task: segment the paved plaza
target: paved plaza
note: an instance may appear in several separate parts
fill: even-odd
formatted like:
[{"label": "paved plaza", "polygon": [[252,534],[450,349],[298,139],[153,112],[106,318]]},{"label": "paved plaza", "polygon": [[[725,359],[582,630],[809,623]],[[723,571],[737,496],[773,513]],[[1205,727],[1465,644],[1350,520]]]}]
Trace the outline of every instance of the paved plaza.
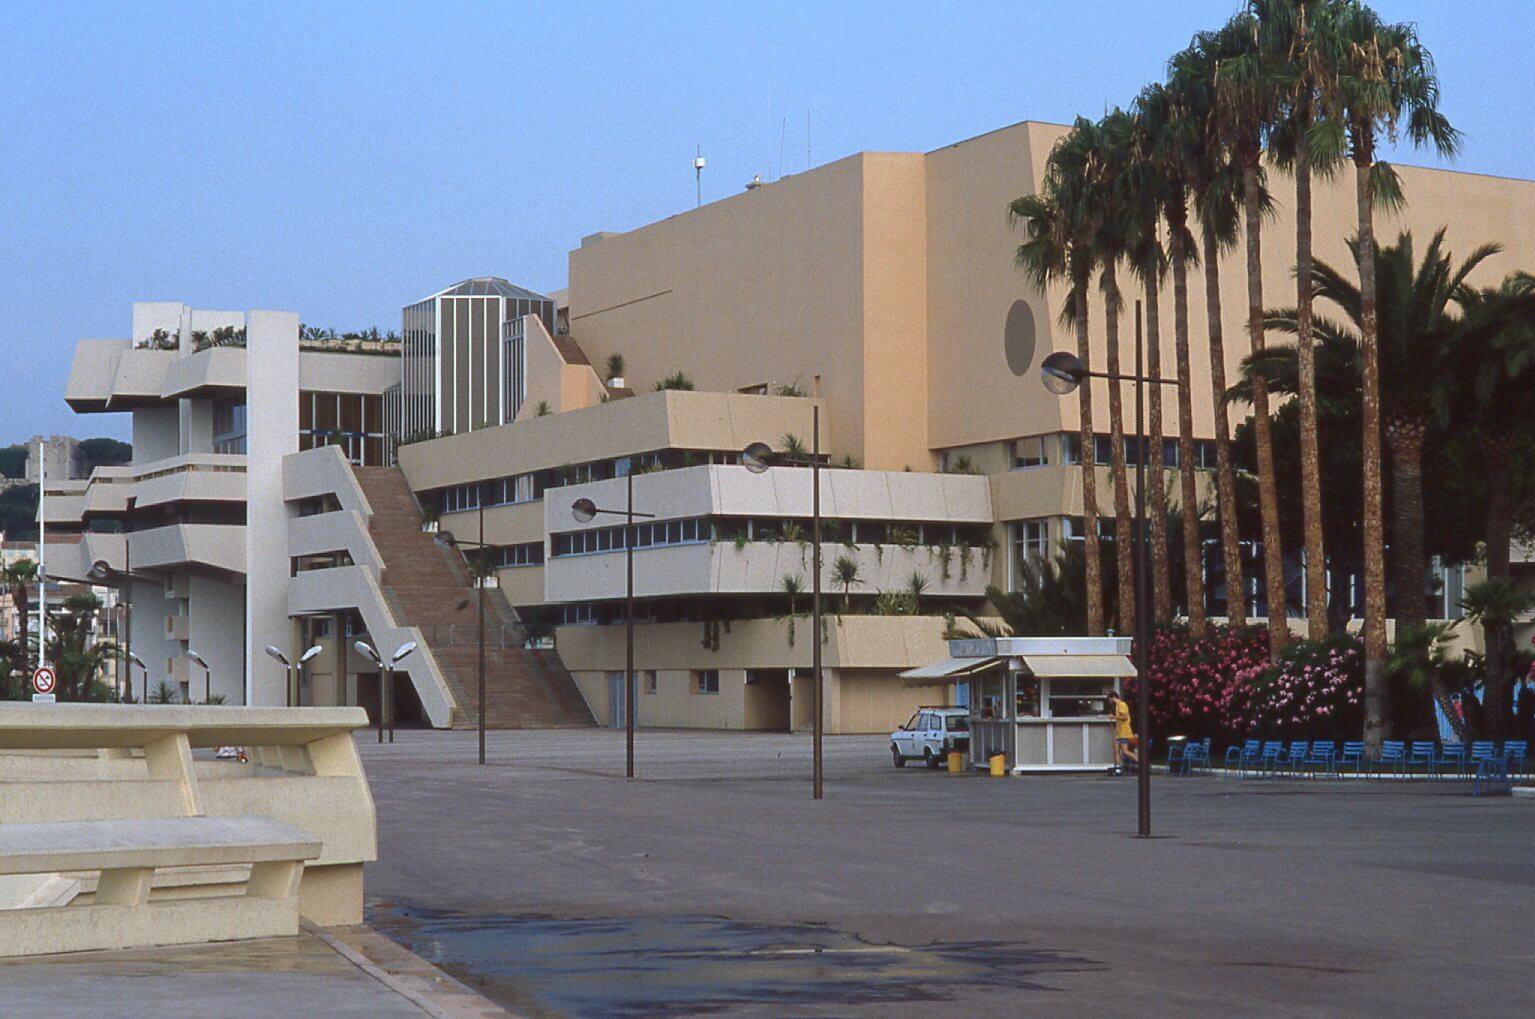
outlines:
[{"label": "paved plaza", "polygon": [[882,737],[828,737],[826,799],[811,802],[808,736],[641,731],[638,780],[624,781],[622,732],[491,732],[488,767],[476,767],[474,733],[400,732],[392,746],[359,737],[379,812],[381,859],[367,871],[372,923],[475,988],[517,1010],[537,1014],[961,1015],[1126,1013],[1325,1014],[1448,1011],[1461,1014],[1535,1008],[1535,956],[1528,930],[1535,904],[1535,799],[1471,798],[1467,784],[1155,778],[1155,840],[1134,840],[1135,781],[1098,776],[1005,778],[891,768]]}]

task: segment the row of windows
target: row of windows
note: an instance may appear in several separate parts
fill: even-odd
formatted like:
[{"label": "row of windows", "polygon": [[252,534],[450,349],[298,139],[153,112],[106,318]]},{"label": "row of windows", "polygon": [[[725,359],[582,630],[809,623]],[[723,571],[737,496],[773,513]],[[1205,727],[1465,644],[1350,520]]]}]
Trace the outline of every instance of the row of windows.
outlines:
[{"label": "row of windows", "polygon": [[479,508],[482,496],[486,507],[508,505],[537,500],[550,488],[625,477],[630,474],[711,464],[733,464],[739,462],[739,452],[666,450],[577,464],[468,483],[438,490],[441,513],[463,512]]},{"label": "row of windows", "polygon": [[[637,523],[635,527],[635,549],[706,542],[757,541],[810,541],[812,523],[806,519],[697,517],[686,519]],[[822,539],[826,543],[872,544],[910,546],[935,546],[984,545],[989,539],[989,526],[858,520],[822,520]],[[621,525],[551,534],[551,555],[557,557],[623,550],[625,526]]]},{"label": "row of windows", "polygon": [[[1073,432],[1041,435],[1014,440],[1011,444],[1010,462],[1013,469],[1024,469],[1055,464],[1075,465],[1082,463],[1080,434]],[[1216,464],[1216,443],[1212,440],[1194,440],[1196,466],[1203,469],[1214,469]],[[1113,444],[1111,435],[1095,434],[1094,439],[1094,464],[1109,467],[1112,463]],[[1139,463],[1142,449],[1146,450],[1148,466],[1150,462],[1150,441],[1132,436],[1125,436],[1125,461],[1132,466]],[[1165,467],[1176,470],[1180,463],[1178,440],[1163,439],[1163,459]]]},{"label": "row of windows", "polygon": [[498,547],[493,550],[497,568],[508,568],[541,565],[544,561],[544,544],[540,542],[530,542]]},{"label": "row of windows", "polygon": [[[635,524],[635,549],[650,547],[697,543],[710,540],[709,519],[701,518]],[[625,546],[624,525],[552,534],[552,555],[556,557],[622,550]]]}]

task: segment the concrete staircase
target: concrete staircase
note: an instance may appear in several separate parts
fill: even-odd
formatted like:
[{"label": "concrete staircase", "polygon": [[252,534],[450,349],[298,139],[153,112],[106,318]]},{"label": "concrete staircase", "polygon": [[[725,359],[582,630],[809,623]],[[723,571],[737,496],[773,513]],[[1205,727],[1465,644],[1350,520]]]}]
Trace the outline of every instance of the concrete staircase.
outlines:
[{"label": "concrete staircase", "polygon": [[[398,624],[418,627],[445,675],[459,704],[453,723],[455,728],[474,728],[477,723],[478,692],[477,595],[459,554],[421,530],[421,514],[402,473],[396,468],[353,468],[372,511],[368,530],[383,562],[380,584]],[[500,636],[514,631],[515,617],[499,589],[486,591],[486,726],[494,728],[540,728],[594,725],[594,719],[577,686],[553,650],[527,650]]]}]

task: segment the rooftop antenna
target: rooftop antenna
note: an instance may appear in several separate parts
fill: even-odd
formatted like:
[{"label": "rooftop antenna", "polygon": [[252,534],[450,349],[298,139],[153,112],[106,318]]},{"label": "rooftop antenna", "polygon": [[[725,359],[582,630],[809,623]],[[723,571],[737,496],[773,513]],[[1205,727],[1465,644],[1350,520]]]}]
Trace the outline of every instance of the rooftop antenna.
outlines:
[{"label": "rooftop antenna", "polygon": [[693,166],[695,170],[696,186],[696,207],[701,207],[701,175],[702,171],[706,165],[706,160],[701,154],[701,147],[697,147]]}]

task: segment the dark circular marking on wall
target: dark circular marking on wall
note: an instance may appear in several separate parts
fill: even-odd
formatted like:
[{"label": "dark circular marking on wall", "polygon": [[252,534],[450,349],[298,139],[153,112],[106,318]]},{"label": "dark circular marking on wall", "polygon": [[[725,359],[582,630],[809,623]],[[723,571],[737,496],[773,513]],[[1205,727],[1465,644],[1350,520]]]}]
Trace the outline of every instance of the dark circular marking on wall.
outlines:
[{"label": "dark circular marking on wall", "polygon": [[1033,364],[1036,342],[1036,326],[1033,312],[1025,300],[1016,300],[1008,311],[1004,331],[1004,347],[1008,366],[1015,376],[1025,376]]}]

